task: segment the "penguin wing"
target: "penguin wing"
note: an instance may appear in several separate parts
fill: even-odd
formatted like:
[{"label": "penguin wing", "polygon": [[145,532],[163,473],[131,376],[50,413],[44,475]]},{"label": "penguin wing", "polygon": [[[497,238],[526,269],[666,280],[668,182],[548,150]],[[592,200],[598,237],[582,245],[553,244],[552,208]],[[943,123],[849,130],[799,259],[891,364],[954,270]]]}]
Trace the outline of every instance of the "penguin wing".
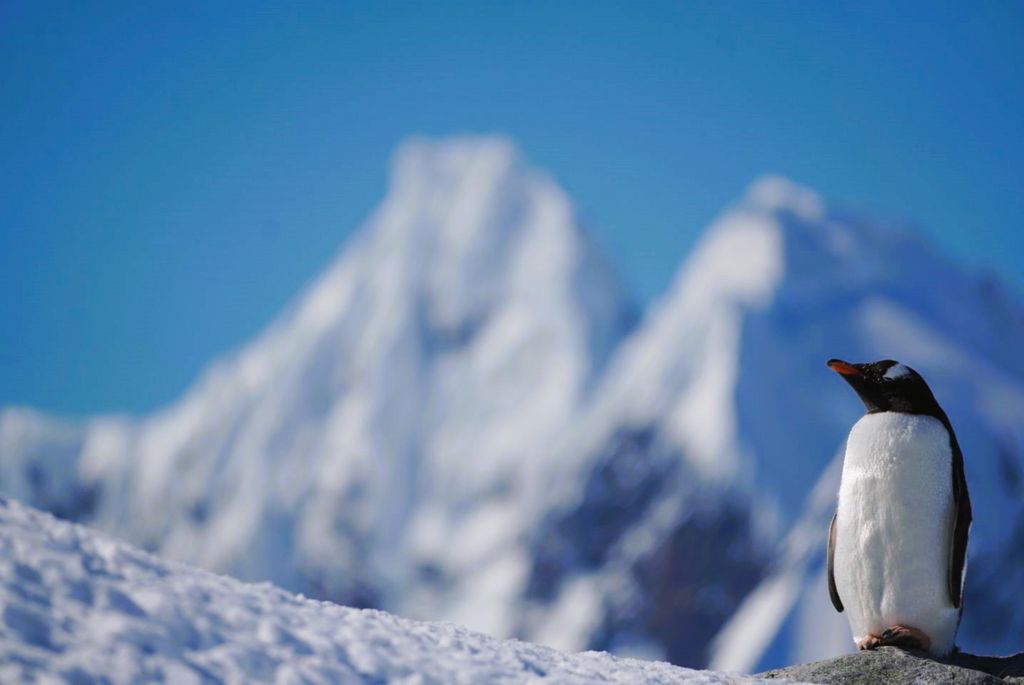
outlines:
[{"label": "penguin wing", "polygon": [[841,613],[845,610],[838,593],[835,581],[834,572],[834,559],[836,535],[836,525],[837,511],[832,518],[829,527],[827,550],[827,581],[829,594],[833,605],[837,611]]},{"label": "penguin wing", "polygon": [[948,586],[952,606],[960,609],[962,600],[964,572],[969,531],[972,519],[972,510],[964,470],[963,456],[955,435],[950,427],[950,436],[952,456],[952,468],[953,514],[952,543],[950,547]]}]

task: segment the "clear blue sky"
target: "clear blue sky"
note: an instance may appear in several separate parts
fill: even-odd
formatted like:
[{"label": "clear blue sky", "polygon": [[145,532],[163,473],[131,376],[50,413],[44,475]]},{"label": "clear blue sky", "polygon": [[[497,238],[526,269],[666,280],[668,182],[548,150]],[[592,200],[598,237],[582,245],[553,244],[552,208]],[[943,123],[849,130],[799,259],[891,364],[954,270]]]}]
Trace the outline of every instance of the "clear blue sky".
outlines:
[{"label": "clear blue sky", "polygon": [[103,411],[145,412],[172,401],[210,359],[237,346],[259,330],[325,264],[383,194],[388,155],[397,142],[411,133],[500,132],[514,136],[534,163],[550,170],[569,191],[638,300],[646,303],[661,291],[705,224],[758,173],[780,171],[847,205],[920,224],[952,255],[1003,274],[1019,291],[1024,283],[1024,47],[1024,2],[999,3],[725,2],[243,3],[87,3],[3,2],[0,15],[0,404],[25,404],[72,415]]}]

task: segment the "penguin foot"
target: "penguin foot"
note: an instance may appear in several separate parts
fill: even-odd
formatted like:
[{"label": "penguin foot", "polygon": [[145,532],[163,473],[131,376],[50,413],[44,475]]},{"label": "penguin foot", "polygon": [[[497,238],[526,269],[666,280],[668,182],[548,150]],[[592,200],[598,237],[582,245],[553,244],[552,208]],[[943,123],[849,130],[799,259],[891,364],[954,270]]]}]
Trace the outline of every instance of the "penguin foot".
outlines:
[{"label": "penguin foot", "polygon": [[931,640],[928,635],[916,628],[900,625],[895,625],[885,630],[880,636],[868,635],[856,643],[860,650],[871,650],[884,646],[893,646],[905,649],[915,649],[927,652],[931,646]]},{"label": "penguin foot", "polygon": [[873,650],[882,645],[880,644],[880,637],[870,634],[855,642],[859,650]]}]

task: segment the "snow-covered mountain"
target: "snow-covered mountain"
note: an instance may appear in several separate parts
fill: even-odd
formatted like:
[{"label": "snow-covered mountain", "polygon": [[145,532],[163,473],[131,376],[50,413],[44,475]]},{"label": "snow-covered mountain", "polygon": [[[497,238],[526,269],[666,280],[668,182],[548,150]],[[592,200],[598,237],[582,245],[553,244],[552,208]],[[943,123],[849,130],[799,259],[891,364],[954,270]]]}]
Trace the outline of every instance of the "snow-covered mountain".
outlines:
[{"label": "snow-covered mountain", "polygon": [[1013,625],[1013,601],[1024,589],[1021,564],[1024,421],[1024,313],[996,282],[963,271],[905,228],[863,220],[830,208],[814,193],[776,176],[759,180],[709,228],[668,291],[638,322],[624,292],[580,227],[565,193],[499,138],[406,143],[395,156],[390,189],[380,208],[322,276],[254,342],[214,365],[180,402],[140,422],[111,416],[71,425],[22,408],[0,412],[0,490],[38,506],[100,527],[162,555],[347,604],[380,607],[412,617],[451,620],[500,637],[517,636],[571,650],[597,648],[746,671],[850,648],[844,617],[832,613],[819,572],[825,530],[836,488],[834,464],[846,433],[860,413],[859,401],[823,364],[827,358],[898,358],[921,371],[946,407],[963,445],[976,509],[963,640],[974,649],[999,648],[1021,637],[1019,627],[993,636],[992,625]]},{"label": "snow-covered mountain", "polygon": [[452,618],[502,636],[515,632],[509,605],[529,566],[516,542],[535,512],[530,499],[548,479],[550,446],[565,428],[635,316],[619,285],[577,224],[572,204],[552,181],[525,165],[512,145],[501,139],[471,138],[435,143],[423,140],[405,143],[395,156],[388,195],[362,230],[305,293],[254,342],[214,365],[180,402],[139,423],[110,417],[71,426],[19,409],[0,416],[3,490],[25,501],[91,523],[161,554],[247,579],[266,579],[309,594],[359,605],[385,606],[409,615]]},{"label": "snow-covered mountain", "polygon": [[353,609],[291,595],[269,584],[252,585],[160,559],[82,527],[63,522],[0,497],[0,679],[4,682],[128,683],[165,682],[183,685],[206,683],[304,683],[317,684],[422,683],[427,684],[528,683],[564,685],[600,682],[645,685],[704,685],[767,682],[762,680],[680,668],[668,664],[617,658],[604,653],[565,654],[549,648],[516,641],[501,641],[451,624],[416,622],[378,611]]}]

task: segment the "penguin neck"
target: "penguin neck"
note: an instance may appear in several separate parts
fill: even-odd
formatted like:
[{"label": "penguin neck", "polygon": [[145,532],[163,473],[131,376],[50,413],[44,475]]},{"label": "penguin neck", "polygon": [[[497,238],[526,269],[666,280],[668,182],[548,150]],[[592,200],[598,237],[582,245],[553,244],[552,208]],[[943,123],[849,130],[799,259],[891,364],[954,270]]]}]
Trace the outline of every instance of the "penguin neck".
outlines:
[{"label": "penguin neck", "polygon": [[877,412],[864,415],[853,427],[848,437],[844,465],[844,479],[847,473],[886,473],[894,469],[901,471],[907,465],[914,462],[925,463],[937,457],[949,457],[952,447],[948,431],[940,420],[929,415],[898,412]]},{"label": "penguin neck", "polygon": [[862,397],[866,410],[866,415],[872,415],[889,413],[896,414],[901,414],[913,416],[928,416],[939,420],[944,426],[948,432],[952,433],[952,428],[950,420],[942,408],[934,400],[928,405],[911,410],[884,408],[869,403]]},{"label": "penguin neck", "polygon": [[867,414],[890,412],[903,414],[931,416],[948,424],[948,419],[932,393],[926,388],[909,395],[901,394],[892,394],[881,389],[876,386],[866,386],[852,384],[864,406]]}]

